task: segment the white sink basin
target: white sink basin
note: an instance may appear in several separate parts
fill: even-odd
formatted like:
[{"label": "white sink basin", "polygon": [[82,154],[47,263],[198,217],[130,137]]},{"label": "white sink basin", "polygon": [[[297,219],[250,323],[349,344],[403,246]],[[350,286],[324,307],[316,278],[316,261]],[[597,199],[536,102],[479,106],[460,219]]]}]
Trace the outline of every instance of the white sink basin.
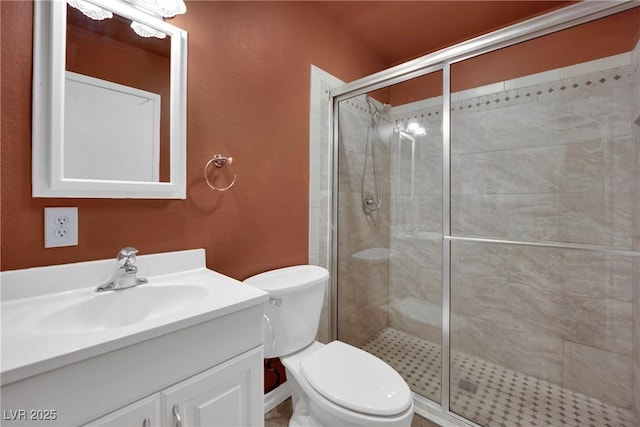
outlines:
[{"label": "white sink basin", "polygon": [[[190,272],[150,278],[149,283],[121,290],[113,291],[95,292],[95,285],[87,288],[49,294],[2,303],[2,328],[3,342],[10,338],[25,339],[29,337],[36,339],[45,339],[49,337],[60,341],[60,336],[69,334],[95,336],[96,332],[111,336],[129,333],[197,315],[219,306],[226,299],[219,296],[224,289],[220,286],[236,286],[235,280],[220,275],[223,279],[216,277],[207,280],[206,275],[214,272],[204,269],[200,273]],[[72,339],[76,342],[85,338],[79,336]]]},{"label": "white sink basin", "polygon": [[204,249],[138,256],[139,277],[148,277],[149,283],[116,291],[95,292],[96,286],[109,279],[115,266],[115,260],[105,260],[5,272],[0,273],[2,295],[1,316],[2,333],[1,350],[1,379],[3,385],[33,375],[208,321],[262,303],[268,299],[268,294],[206,268]]},{"label": "white sink basin", "polygon": [[59,334],[88,332],[121,327],[173,314],[189,308],[204,298],[208,294],[208,290],[201,286],[170,284],[147,284],[127,289],[100,293],[95,292],[90,294],[84,293],[77,298],[72,298],[69,304],[41,317],[35,326],[35,331],[40,334]]}]

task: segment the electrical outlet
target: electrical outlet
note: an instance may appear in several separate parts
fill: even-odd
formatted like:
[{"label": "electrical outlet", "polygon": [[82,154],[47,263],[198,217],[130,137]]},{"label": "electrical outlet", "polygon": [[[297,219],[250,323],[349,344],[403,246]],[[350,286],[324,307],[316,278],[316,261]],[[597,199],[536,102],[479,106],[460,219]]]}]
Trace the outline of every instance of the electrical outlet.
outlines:
[{"label": "electrical outlet", "polygon": [[62,227],[66,225],[68,223],[69,219],[66,215],[61,215],[63,216],[56,216],[54,219],[55,224],[60,227]]},{"label": "electrical outlet", "polygon": [[45,248],[68,246],[74,246],[78,244],[78,211],[77,207],[66,207],[62,208],[45,208],[44,222],[45,240]]}]

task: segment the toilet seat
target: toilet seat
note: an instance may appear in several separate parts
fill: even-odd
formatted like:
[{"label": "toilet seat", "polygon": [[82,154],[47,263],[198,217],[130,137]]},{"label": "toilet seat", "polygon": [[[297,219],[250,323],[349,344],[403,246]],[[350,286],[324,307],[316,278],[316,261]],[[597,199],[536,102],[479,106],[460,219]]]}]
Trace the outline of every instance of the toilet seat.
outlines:
[{"label": "toilet seat", "polygon": [[374,356],[362,350],[339,341],[334,341],[309,355],[300,361],[301,373],[312,388],[326,399],[346,409],[364,414],[376,416],[391,416],[399,414],[407,410],[412,405],[412,397],[410,389],[400,375],[386,363]]}]

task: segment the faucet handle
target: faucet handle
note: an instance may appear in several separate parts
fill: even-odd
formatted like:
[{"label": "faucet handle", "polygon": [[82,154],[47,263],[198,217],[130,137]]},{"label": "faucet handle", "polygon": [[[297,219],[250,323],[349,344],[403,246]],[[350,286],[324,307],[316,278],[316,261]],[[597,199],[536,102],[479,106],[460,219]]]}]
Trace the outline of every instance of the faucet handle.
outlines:
[{"label": "faucet handle", "polygon": [[117,255],[117,262],[118,266],[130,266],[135,264],[136,260],[136,255],[139,251],[133,247],[125,247],[120,250]]},{"label": "faucet handle", "polygon": [[137,278],[135,274],[139,271],[135,264],[136,260],[137,249],[133,247],[125,247],[119,251],[116,258],[117,264],[116,270],[111,280],[97,287],[96,292],[125,289],[142,284],[148,283],[148,279],[144,278]]}]

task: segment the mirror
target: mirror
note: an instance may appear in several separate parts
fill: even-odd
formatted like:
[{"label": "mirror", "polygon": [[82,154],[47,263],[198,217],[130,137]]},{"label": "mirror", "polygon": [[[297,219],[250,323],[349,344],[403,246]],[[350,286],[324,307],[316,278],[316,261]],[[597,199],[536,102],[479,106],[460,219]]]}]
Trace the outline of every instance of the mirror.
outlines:
[{"label": "mirror", "polygon": [[[186,198],[186,32],[121,1],[90,0],[94,4],[113,13],[113,17],[105,20],[93,20],[60,0],[52,1],[36,1],[34,13],[34,57],[32,193],[34,197],[143,198]],[[131,27],[132,21],[167,37],[141,37]]]}]

